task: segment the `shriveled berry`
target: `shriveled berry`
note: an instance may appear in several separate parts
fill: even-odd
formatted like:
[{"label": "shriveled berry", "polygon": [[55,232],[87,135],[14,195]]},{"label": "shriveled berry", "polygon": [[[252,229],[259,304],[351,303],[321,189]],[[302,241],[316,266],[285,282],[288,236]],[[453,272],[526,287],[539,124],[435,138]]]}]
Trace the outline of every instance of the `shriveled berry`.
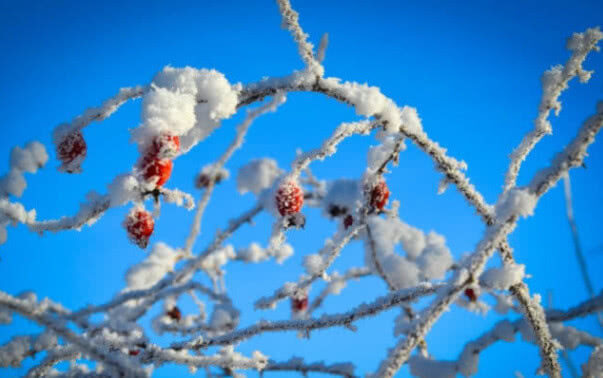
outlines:
[{"label": "shriveled berry", "polygon": [[134,207],[128,214],[124,222],[124,225],[127,231],[130,240],[141,248],[146,248],[151,235],[152,235],[154,228],[154,221],[150,213],[141,207]]},{"label": "shriveled berry", "polygon": [[176,156],[180,149],[180,138],[178,135],[174,135],[168,132],[165,132],[155,137],[152,144],[151,148],[148,152],[149,155],[153,155],[162,159],[167,158],[172,158]]},{"label": "shriveled berry", "polygon": [[174,306],[166,313],[168,317],[169,317],[174,320],[179,321],[181,320],[182,316],[180,309],[176,306]]},{"label": "shriveled berry", "polygon": [[465,296],[472,302],[476,302],[477,300],[477,295],[474,289],[472,288],[466,288],[464,292]]},{"label": "shriveled berry", "polygon": [[141,350],[129,350],[129,355],[131,356],[135,356],[139,355],[140,351]]},{"label": "shriveled berry", "polygon": [[375,185],[371,191],[370,203],[372,207],[381,210],[384,208],[387,203],[390,193],[387,185],[383,179],[376,185]]},{"label": "shriveled berry", "polygon": [[343,225],[344,223],[344,228],[347,229],[353,224],[354,220],[352,216],[353,215],[347,215],[344,219]]},{"label": "shriveled berry", "polygon": [[[195,183],[196,188],[200,189],[208,187],[212,178],[210,174],[205,173],[201,173],[196,176]],[[216,173],[218,174],[213,175],[213,179],[214,183],[217,184],[221,182],[225,177],[224,176],[221,172]]]},{"label": "shriveled berry", "polygon": [[303,191],[295,181],[288,181],[280,185],[277,191],[276,198],[276,205],[279,212],[282,216],[294,214],[299,212],[304,202],[304,198]]},{"label": "shriveled berry", "polygon": [[144,179],[148,182],[154,182],[155,186],[159,187],[166,183],[170,177],[172,172],[173,166],[173,162],[168,159],[162,159],[155,157],[151,155],[146,155],[142,160],[140,165]]},{"label": "shriveled berry", "polygon": [[341,207],[337,205],[332,205],[334,204],[330,205],[328,209],[329,215],[333,216],[331,217],[337,217],[346,214],[348,210],[346,207]]},{"label": "shriveled berry", "polygon": [[293,312],[300,312],[305,311],[308,307],[308,303],[309,303],[307,295],[306,296],[300,297],[292,297],[291,300],[291,308]]},{"label": "shriveled berry", "polygon": [[87,146],[82,134],[81,131],[77,130],[64,136],[58,144],[57,143],[56,150],[58,159],[63,163],[61,169],[69,173],[81,172],[81,168],[80,166],[87,153]]}]

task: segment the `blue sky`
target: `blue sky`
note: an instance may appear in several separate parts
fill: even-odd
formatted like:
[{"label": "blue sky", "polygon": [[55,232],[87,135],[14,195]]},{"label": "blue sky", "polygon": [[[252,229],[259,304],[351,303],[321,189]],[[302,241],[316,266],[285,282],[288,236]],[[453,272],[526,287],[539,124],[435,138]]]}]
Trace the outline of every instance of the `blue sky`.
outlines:
[{"label": "blue sky", "polygon": [[[547,67],[566,62],[565,40],[573,32],[600,25],[603,3],[596,1],[470,2],[292,1],[304,28],[315,44],[328,31],[330,42],[325,61],[326,75],[375,85],[399,104],[417,107],[427,133],[457,158],[467,161],[469,178],[491,203],[500,192],[509,154],[532,125],[540,95],[540,76]],[[271,1],[131,1],[127,2],[23,1],[0,1],[1,101],[0,175],[6,173],[10,148],[37,139],[52,151],[51,132],[55,125],[68,120],[116,93],[120,87],[145,84],[165,65],[216,68],[232,82],[252,83],[266,76],[282,76],[302,67],[295,44],[283,28],[276,4]],[[144,258],[144,253],[127,241],[121,222],[128,207],[111,210],[92,228],[39,237],[23,227],[9,228],[8,242],[0,247],[0,289],[15,294],[28,288],[73,308],[106,301],[123,286],[125,269]],[[53,151],[48,165],[35,176],[28,176],[28,187],[21,201],[44,219],[75,213],[89,190],[103,191],[115,175],[129,171],[137,158],[136,146],[129,142],[129,130],[139,124],[140,102],[131,102],[102,124],[92,124],[85,132],[89,150],[82,175],[59,174]],[[565,217],[562,186],[555,187],[539,203],[534,217],[522,221],[510,238],[518,262],[526,264],[531,289],[544,296],[552,292],[554,307],[567,307],[587,298],[574,257],[570,231]],[[387,177],[393,198],[401,201],[401,217],[411,225],[444,234],[455,257],[473,249],[485,227],[453,187],[439,197],[436,192],[440,175],[434,172],[431,160],[410,143],[394,172]],[[296,147],[305,150],[317,147],[340,122],[357,120],[352,109],[316,94],[294,93],[278,112],[261,117],[252,127],[244,147],[226,166],[234,176],[238,168],[255,157],[272,157],[286,168],[295,156]],[[360,323],[357,334],[338,329],[313,333],[311,340],[299,340],[294,333],[260,336],[241,345],[243,353],[258,349],[281,361],[293,355],[329,362],[353,361],[360,373],[374,370],[395,341],[392,334],[393,311]],[[273,312],[253,312],[251,302],[301,274],[301,256],[317,251],[336,226],[308,208],[308,228],[288,235],[297,253],[281,267],[271,262],[256,266],[234,263],[228,267],[227,287],[243,311],[242,325],[261,318],[280,319],[290,316],[286,303]],[[590,150],[586,169],[572,171],[575,213],[596,292],[602,289],[603,244],[600,215],[603,210],[603,143],[597,141]],[[523,184],[574,136],[579,125],[592,111],[603,90],[603,54],[591,54],[584,67],[597,71],[587,86],[574,80],[561,98],[564,108],[559,117],[552,117],[554,134],[541,141],[524,165],[518,181]],[[427,339],[431,352],[438,358],[456,358],[465,342],[487,330],[500,316],[479,316],[457,308],[443,316]],[[241,115],[236,115],[189,154],[177,160],[169,185],[198,195],[191,181],[199,168],[215,159],[231,140]],[[515,370],[531,377],[538,365],[537,348],[522,342],[500,343],[481,354],[479,377],[510,376]],[[203,247],[220,227],[254,203],[252,194],[238,195],[233,177],[213,194],[195,250]],[[367,147],[377,143],[373,137],[355,137],[344,143],[335,157],[311,167],[320,178],[357,177],[364,171]],[[165,205],[153,238],[178,246],[184,243],[193,213]],[[386,291],[385,285],[373,278],[351,283],[341,296],[327,299],[323,312],[343,311]],[[262,214],[254,226],[245,226],[232,241],[235,247],[268,240],[271,217]],[[361,244],[351,244],[333,267],[340,271],[362,263]],[[0,341],[37,329],[19,319],[10,327],[0,327]],[[602,337],[593,319],[572,323]],[[32,364],[30,359],[24,368],[0,370],[0,377],[22,375]],[[578,365],[585,361],[590,349],[581,348],[571,354]],[[157,376],[169,377],[184,371],[170,366],[157,370]],[[409,375],[404,367],[399,376]]]}]

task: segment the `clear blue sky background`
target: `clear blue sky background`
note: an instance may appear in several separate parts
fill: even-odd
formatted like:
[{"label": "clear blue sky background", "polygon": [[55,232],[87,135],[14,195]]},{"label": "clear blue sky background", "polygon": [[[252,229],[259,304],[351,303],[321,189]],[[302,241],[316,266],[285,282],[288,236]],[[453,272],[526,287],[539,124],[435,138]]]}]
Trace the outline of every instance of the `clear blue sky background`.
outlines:
[{"label": "clear blue sky background", "polygon": [[[302,25],[316,44],[324,31],[331,37],[325,64],[327,75],[377,85],[398,103],[417,107],[429,135],[446,147],[451,155],[467,161],[471,180],[490,202],[494,202],[501,188],[509,154],[532,125],[540,95],[540,74],[552,65],[566,62],[565,40],[570,34],[602,23],[603,3],[599,1],[466,2],[298,1],[292,3],[300,13]],[[52,151],[51,128],[112,96],[121,87],[147,83],[164,65],[217,68],[232,82],[254,82],[265,76],[281,76],[303,67],[289,34],[281,28],[277,5],[271,1],[156,1],[102,2],[0,1],[0,114],[0,173],[6,173],[10,148],[37,138]],[[0,289],[15,294],[28,288],[73,308],[106,301],[124,285],[124,271],[144,257],[144,252],[128,242],[121,224],[127,207],[111,210],[92,228],[39,237],[21,226],[9,229],[8,243],[0,247]],[[236,194],[234,176],[238,168],[253,158],[270,156],[287,168],[298,149],[317,148],[339,122],[358,119],[350,108],[318,95],[295,92],[278,112],[261,118],[252,127],[245,146],[227,165],[234,177],[217,189],[206,213],[197,252],[226,221],[252,205],[254,196]],[[135,145],[129,143],[129,129],[138,125],[140,104],[133,101],[102,124],[94,124],[84,132],[90,149],[81,175],[58,174],[54,151],[47,167],[35,176],[28,175],[28,188],[21,200],[43,220],[74,213],[89,190],[103,191],[116,174],[129,171],[137,158]],[[570,232],[565,218],[562,186],[557,186],[542,199],[533,218],[522,220],[510,239],[518,261],[527,264],[530,288],[545,297],[552,292],[554,306],[565,308],[587,298],[574,256]],[[436,194],[438,179],[431,160],[410,144],[395,172],[387,177],[395,199],[401,200],[401,216],[407,223],[444,234],[455,257],[474,249],[485,227],[453,187],[440,197]],[[315,332],[310,340],[298,339],[294,333],[260,336],[240,345],[245,354],[257,348],[278,361],[296,355],[327,362],[354,361],[360,374],[374,370],[393,344],[392,323],[396,310],[374,319],[359,321],[357,334],[339,329]],[[286,302],[273,312],[253,312],[252,302],[299,275],[302,255],[315,252],[336,226],[318,216],[317,210],[307,209],[307,230],[288,233],[297,254],[282,266],[270,262],[259,265],[230,264],[226,278],[228,290],[237,300],[244,326],[260,318],[281,319],[290,316]],[[591,147],[586,169],[572,170],[575,212],[591,274],[597,291],[602,289],[603,241],[601,234],[603,203],[603,143],[599,140]],[[519,181],[523,184],[568,142],[602,96],[603,54],[592,54],[584,66],[597,71],[588,86],[573,81],[562,99],[565,110],[553,121],[554,135],[545,137],[525,163]],[[480,335],[501,317],[494,314],[480,316],[457,308],[443,316],[426,340],[436,358],[456,358],[465,342]],[[532,344],[499,342],[481,355],[479,377],[511,376],[515,370],[531,377],[538,365],[538,351]],[[187,155],[178,159],[169,186],[195,193],[191,180],[200,167],[216,158],[233,137],[239,114]],[[337,156],[311,167],[320,178],[358,177],[365,167],[367,146],[377,143],[372,137],[357,137],[344,142]],[[165,205],[152,240],[183,245],[193,213]],[[328,298],[322,312],[342,311],[387,291],[382,283],[373,278],[350,284],[341,296]],[[267,240],[272,218],[262,214],[254,227],[245,226],[232,241],[236,248]],[[340,271],[362,263],[361,244],[351,244],[333,267]],[[18,319],[10,327],[0,327],[0,343],[19,333],[33,333],[38,328]],[[157,376],[166,377],[188,374],[183,368],[167,367],[157,370]],[[29,359],[23,368],[0,370],[0,377],[20,376],[33,364]],[[593,318],[572,323],[602,336]],[[582,348],[571,354],[578,365],[584,362],[590,349]],[[409,375],[405,366],[399,376]]]}]

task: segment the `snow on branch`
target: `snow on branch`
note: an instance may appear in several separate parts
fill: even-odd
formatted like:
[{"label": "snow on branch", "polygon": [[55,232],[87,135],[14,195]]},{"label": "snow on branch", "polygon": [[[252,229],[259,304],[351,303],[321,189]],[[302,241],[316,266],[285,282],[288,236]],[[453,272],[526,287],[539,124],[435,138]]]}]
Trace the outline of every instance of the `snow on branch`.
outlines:
[{"label": "snow on branch", "polygon": [[[493,225],[488,227],[483,238],[478,244],[467,265],[459,270],[448,282],[448,287],[422,314],[411,332],[392,349],[385,360],[380,365],[377,375],[391,377],[410,356],[411,351],[417,346],[418,341],[424,337],[433,324],[456,298],[482,271],[487,261],[495,249],[516,226],[518,215],[526,215],[524,202],[520,201],[515,201],[512,208],[504,213],[506,218],[501,219]],[[594,140],[595,136],[603,124],[603,103],[598,103],[597,108],[597,113],[586,121],[577,135],[564,150],[556,156],[550,167],[543,169],[535,175],[529,187],[522,190],[528,190],[534,201],[532,208],[540,197],[558,181],[569,168],[581,165],[586,155],[586,149]],[[549,343],[542,348],[544,368],[550,376],[560,376],[560,369],[556,355],[556,347],[553,343]],[[546,323],[539,328],[546,329]]]},{"label": "snow on branch", "polygon": [[248,129],[256,118],[268,112],[274,112],[280,105],[286,101],[286,96],[282,93],[276,93],[271,101],[252,111],[248,112],[246,119],[238,126],[235,138],[216,163],[212,164],[210,171],[205,173],[208,178],[203,186],[205,189],[203,196],[199,202],[191,230],[190,234],[187,238],[184,249],[186,253],[190,253],[194,242],[200,232],[201,226],[201,221],[203,214],[216,183],[217,174],[213,172],[219,172],[237,149],[241,147]]},{"label": "snow on branch", "polygon": [[299,372],[305,376],[310,372],[314,372],[339,376],[347,378],[351,378],[355,377],[354,372],[354,365],[351,363],[337,363],[328,365],[323,362],[306,363],[302,357],[291,357],[288,361],[282,362],[277,362],[270,359],[265,368],[261,371],[265,372],[276,371],[294,371]]},{"label": "snow on branch", "polygon": [[552,127],[548,117],[552,109],[557,116],[561,110],[561,104],[558,99],[563,91],[568,88],[569,81],[577,75],[582,83],[586,83],[590,78],[593,71],[586,71],[582,68],[582,64],[591,50],[599,51],[598,43],[603,37],[603,33],[597,28],[591,28],[582,33],[576,33],[567,41],[567,49],[573,53],[564,66],[555,66],[545,72],[541,78],[543,91],[538,110],[538,115],[534,122],[534,129],[525,136],[518,147],[511,154],[511,162],[507,171],[505,179],[504,192],[515,186],[521,165],[535,145],[547,134],[552,134]]},{"label": "snow on branch", "polygon": [[362,318],[375,315],[390,308],[402,303],[415,301],[423,296],[432,294],[443,285],[425,283],[412,288],[399,290],[388,295],[380,297],[369,303],[360,305],[346,313],[329,315],[323,315],[317,319],[274,321],[276,322],[265,321],[261,321],[255,325],[213,338],[205,339],[201,338],[182,343],[175,343],[170,347],[178,349],[204,349],[216,345],[229,345],[240,341],[245,340],[262,333],[295,330],[302,330],[308,332],[312,330],[328,328],[338,326],[348,327],[356,320]]},{"label": "snow on branch", "polygon": [[[496,323],[493,328],[478,338],[467,343],[456,361],[442,361],[429,359],[419,354],[414,355],[408,360],[412,375],[423,378],[437,377],[454,377],[459,373],[465,376],[470,376],[476,374],[478,370],[479,353],[500,340],[511,342],[515,341],[515,333],[520,332],[524,340],[532,343],[536,342],[533,331],[525,318],[514,321],[502,320]],[[561,345],[564,349],[574,349],[580,345],[595,347],[602,344],[603,340],[571,327],[562,325],[559,321],[565,321],[595,313],[603,307],[603,293],[597,297],[586,301],[567,311],[547,311],[546,318],[551,328],[552,335]]]},{"label": "snow on branch", "polygon": [[[324,69],[320,63],[321,59],[316,59],[313,52],[314,46],[307,40],[308,36],[302,29],[298,22],[299,14],[292,8],[289,0],[277,0],[278,6],[283,19],[283,27],[286,27],[291,33],[298,46],[300,56],[311,73],[317,76],[322,76],[324,73]],[[321,51],[324,58],[324,50],[326,46],[326,42],[320,46],[325,46],[318,50]]]},{"label": "snow on branch", "polygon": [[16,312],[25,317],[47,328],[66,341],[79,347],[88,355],[112,368],[117,375],[124,374],[133,377],[145,377],[147,374],[140,368],[127,359],[110,352],[103,347],[95,344],[84,337],[75,333],[47,314],[47,307],[44,303],[38,304],[31,300],[15,298],[3,292],[0,292],[0,306],[7,310]]},{"label": "snow on branch", "polygon": [[[515,187],[521,163],[541,138],[551,131],[550,110],[560,113],[560,96],[575,75],[586,83],[592,74],[581,66],[603,36],[597,27],[570,37],[567,47],[573,53],[565,65],[551,68],[542,78],[543,93],[534,127],[512,154],[503,192],[494,205],[488,204],[466,175],[467,164],[448,155],[447,150],[427,135],[416,108],[398,105],[377,87],[324,76],[323,60],[329,39],[325,33],[316,52],[288,0],[277,0],[283,23],[293,37],[306,68],[281,78],[268,78],[246,85],[230,83],[222,73],[212,69],[164,67],[148,85],[121,89],[118,94],[54,130],[53,137],[62,172],[79,173],[88,148],[82,130],[92,122],[104,120],[130,99],[142,97],[141,124],[130,132],[141,156],[130,173],[118,175],[108,187],[107,194],[89,193],[76,214],[53,220],[36,220],[36,211],[8,198],[21,196],[26,186],[24,172],[34,173],[49,160],[43,145],[35,141],[11,151],[9,172],[0,179],[0,245],[6,240],[6,225],[21,223],[40,234],[91,226],[108,210],[133,202],[124,224],[130,238],[142,248],[146,248],[160,208],[160,200],[190,209],[198,206],[184,248],[173,248],[158,240],[141,261],[126,272],[126,287],[105,304],[88,306],[73,312],[47,299],[39,302],[30,292],[16,298],[0,291],[0,324],[10,323],[15,312],[45,328],[39,335],[18,335],[0,347],[0,367],[17,366],[41,350],[48,354],[27,376],[43,376],[47,374],[149,376],[153,369],[169,362],[187,366],[193,374],[198,368],[221,367],[226,374],[236,375],[238,370],[315,372],[348,377],[354,376],[353,364],[307,363],[296,357],[284,362],[274,362],[257,350],[249,358],[234,350],[237,344],[262,333],[296,331],[307,335],[313,330],[342,326],[355,331],[354,321],[397,307],[403,308],[405,338],[400,340],[380,364],[377,377],[392,377],[407,360],[413,375],[439,377],[475,374],[480,351],[499,340],[513,340],[516,332],[540,347],[543,370],[552,377],[560,377],[557,349],[587,345],[596,347],[589,362],[584,366],[585,374],[596,370],[601,361],[601,340],[560,322],[602,310],[602,294],[566,311],[543,311],[539,295],[531,295],[524,281],[526,266],[516,263],[507,239],[521,217],[531,216],[541,196],[573,167],[582,165],[588,148],[603,125],[603,101],[567,147],[557,155],[550,166],[537,173],[527,187]],[[340,124],[318,149],[298,154],[287,173],[271,159],[253,160],[238,171],[237,188],[240,193],[251,192],[257,197],[255,205],[229,222],[199,254],[193,254],[193,246],[200,233],[203,216],[216,185],[230,176],[224,165],[242,145],[253,120],[283,103],[288,92],[315,92],[352,106],[362,121]],[[435,167],[443,176],[438,193],[452,183],[488,226],[472,254],[455,264],[442,234],[424,232],[403,222],[398,216],[399,200],[385,207],[391,194],[384,179],[390,162],[396,165],[407,137],[434,161]],[[263,321],[240,328],[240,313],[226,292],[225,267],[230,260],[261,262],[273,257],[279,264],[293,253],[293,247],[284,243],[284,230],[292,226],[303,228],[306,219],[300,211],[305,200],[309,206],[321,208],[323,217],[339,222],[335,233],[316,254],[304,255],[305,274],[255,302],[255,308],[270,308],[288,297],[292,302],[292,320]],[[478,339],[467,344],[457,361],[431,361],[424,339],[435,322],[458,299],[469,288],[481,289],[502,297],[497,291],[508,290],[517,300],[524,317],[512,322],[504,320]],[[190,194],[163,186],[173,170],[173,160],[194,148],[241,108],[269,97],[273,99],[248,112],[233,141],[214,162],[202,168],[194,182],[204,192],[196,205]],[[309,164],[336,154],[338,143],[355,134],[367,135],[375,128],[380,145],[371,148],[365,173],[360,179],[319,180],[309,169]],[[339,294],[349,280],[376,275],[386,282],[390,293],[345,312],[310,318],[329,294]],[[235,248],[225,241],[264,210],[276,217],[267,249],[252,241],[248,248]],[[365,266],[348,270],[345,274],[326,273],[348,243],[356,239],[364,240]],[[175,340],[165,347],[154,344],[139,320],[157,306],[162,309],[153,318],[154,333],[172,332]],[[182,295],[189,295],[197,306],[196,312],[184,313],[177,305]],[[309,304],[307,291],[318,278],[327,282],[321,293]],[[497,248],[501,253],[504,265],[484,271],[487,262]],[[435,293],[435,300],[417,313],[411,303]],[[213,290],[196,280],[199,271],[212,280]],[[58,372],[52,366],[72,359],[68,372]],[[211,316],[195,293],[201,293],[211,301]],[[154,200],[154,216],[143,207],[147,199]],[[96,372],[75,360],[96,361]],[[212,346],[223,346],[214,355],[202,354]],[[399,243],[406,256],[394,252]],[[96,323],[94,314],[102,314],[103,320]],[[410,357],[417,345],[422,353]],[[445,283],[430,282],[448,277]]]}]

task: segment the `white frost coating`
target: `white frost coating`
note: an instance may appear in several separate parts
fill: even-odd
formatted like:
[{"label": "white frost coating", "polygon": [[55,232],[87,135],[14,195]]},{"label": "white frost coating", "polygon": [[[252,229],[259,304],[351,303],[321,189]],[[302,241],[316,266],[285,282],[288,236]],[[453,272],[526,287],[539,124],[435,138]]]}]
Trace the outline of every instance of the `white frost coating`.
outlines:
[{"label": "white frost coating", "polygon": [[425,234],[420,230],[416,228],[406,224],[402,224],[400,225],[403,230],[400,235],[400,241],[405,252],[408,258],[412,260],[416,260],[427,245]]},{"label": "white frost coating", "polygon": [[110,202],[110,207],[118,207],[132,201],[140,199],[140,187],[139,182],[136,177],[130,174],[123,174],[118,176],[107,186],[108,190],[108,195]]},{"label": "white frost coating", "polygon": [[147,89],[146,87],[138,86],[137,87],[127,88],[121,88],[117,95],[106,100],[101,106],[88,108],[83,114],[76,117],[69,123],[64,123],[57,126],[53,131],[53,143],[57,144],[61,142],[65,136],[74,132],[82,129],[94,121],[101,121],[107,118],[117,110],[122,105],[128,100],[137,98],[143,95]]},{"label": "white frost coating", "polygon": [[163,132],[168,132],[181,137],[181,152],[185,153],[197,143],[206,137],[219,125],[221,120],[228,118],[235,113],[238,100],[239,85],[231,86],[222,73],[215,70],[199,69],[188,67],[178,69],[168,66],[155,76],[149,91],[143,98],[141,126],[133,131],[133,139],[139,144],[141,151],[145,150],[153,137]]},{"label": "white frost coating", "polygon": [[339,79],[335,78],[327,78],[322,81],[327,89],[332,91],[339,92],[355,106],[356,114],[363,115],[368,117],[376,115],[381,115],[381,120],[385,122],[385,131],[392,133],[400,132],[401,120],[402,113],[395,103],[390,99],[382,94],[378,87],[351,82],[340,83]]},{"label": "white frost coating", "polygon": [[408,361],[410,369],[411,375],[421,378],[455,378],[457,373],[456,364],[448,361],[437,361],[428,359],[419,354],[417,354],[410,357]]},{"label": "white frost coating", "polygon": [[180,257],[179,251],[175,250],[163,243],[160,242],[155,244],[151,252],[146,259],[130,268],[126,274],[126,278],[128,289],[133,290],[146,289],[151,287],[164,277],[168,272],[173,271],[174,266]]},{"label": "white frost coating", "polygon": [[9,164],[9,172],[0,178],[0,198],[10,195],[17,197],[21,196],[27,185],[24,175],[25,172],[30,173],[36,173],[38,169],[42,168],[48,160],[48,155],[44,146],[40,143],[36,141],[31,141],[22,148],[16,146],[11,150]]},{"label": "white frost coating", "polygon": [[268,259],[268,255],[265,249],[264,249],[257,243],[253,242],[247,248],[241,249],[237,251],[237,258],[242,260],[246,262],[250,262],[255,263]]},{"label": "white frost coating", "polygon": [[403,106],[400,113],[401,119],[402,125],[403,123],[405,129],[409,132],[415,134],[420,134],[423,130],[422,124],[420,119],[416,108],[407,106]]},{"label": "white frost coating", "polygon": [[514,188],[502,194],[495,207],[495,215],[499,222],[504,222],[512,216],[520,216],[525,218],[529,216],[533,215],[534,210],[537,203],[538,197],[531,192],[529,188]]},{"label": "white frost coating", "polygon": [[439,279],[443,278],[446,272],[453,262],[451,253],[445,243],[445,239],[443,236],[432,231],[426,236],[426,245],[417,259],[416,263],[425,279]]},{"label": "white frost coating", "polygon": [[603,346],[599,346],[594,349],[586,363],[582,365],[582,370],[584,378],[603,378]]},{"label": "white frost coating", "polygon": [[44,166],[48,160],[48,155],[44,146],[40,142],[34,141],[27,144],[24,149],[22,149],[16,145],[11,152],[10,159],[10,166],[24,172],[35,173],[40,168]]},{"label": "white frost coating", "polygon": [[459,372],[463,375],[468,377],[476,374],[478,369],[479,357],[479,353],[474,353],[475,346],[474,348],[471,342],[466,344],[458,360],[457,365]]},{"label": "white frost coating", "polygon": [[19,336],[12,339],[6,344],[0,347],[0,367],[4,368],[9,367],[18,367],[21,365],[21,361],[25,358],[30,350],[31,346],[31,341],[30,337],[26,336]]},{"label": "white frost coating", "polygon": [[236,325],[238,321],[235,316],[234,318],[232,309],[226,306],[217,305],[211,315],[209,323],[212,328],[219,329],[231,328]]},{"label": "white frost coating", "polygon": [[[376,136],[382,143],[376,146],[371,146],[367,154],[367,166],[366,170],[369,175],[375,174],[377,170],[381,168],[382,164],[387,161],[397,148],[400,151],[404,150],[406,147],[403,141],[401,141],[399,135],[380,135],[384,133],[380,132]],[[365,184],[370,184],[364,179]]]},{"label": "white frost coating", "polygon": [[280,247],[272,251],[276,260],[278,264],[282,264],[288,258],[293,255],[294,251],[293,247],[289,244],[287,243],[283,243]]},{"label": "white frost coating", "polygon": [[303,264],[308,274],[313,276],[318,275],[322,272],[324,265],[324,260],[322,256],[317,254],[312,254],[304,257]]},{"label": "white frost coating", "polygon": [[10,221],[26,224],[33,223],[36,217],[36,213],[35,209],[28,211],[24,208],[22,204],[18,203],[14,203],[9,201],[5,198],[0,198],[0,216],[6,217]]},{"label": "white frost coating", "polygon": [[510,287],[522,281],[525,275],[525,265],[521,264],[509,264],[499,268],[490,268],[483,273],[480,278],[480,282],[483,286],[494,289],[502,290],[506,290]]},{"label": "white frost coating", "polygon": [[[7,232],[5,226],[5,225],[0,223],[0,244],[2,244],[6,242],[7,238]],[[0,322],[1,324],[1,320]]]},{"label": "white frost coating", "polygon": [[328,183],[326,194],[322,200],[323,213],[326,216],[340,215],[343,213],[353,213],[362,199],[362,195],[360,182],[358,180],[348,179],[338,179]]},{"label": "white frost coating", "polygon": [[239,169],[237,177],[237,190],[242,194],[249,192],[259,195],[263,190],[271,187],[275,181],[283,172],[278,166],[275,160],[268,158],[263,158],[250,161],[250,162]]},{"label": "white frost coating", "polygon": [[166,203],[171,203],[183,207],[188,210],[191,210],[195,208],[195,200],[190,194],[177,189],[170,190],[163,188],[161,191],[163,198]]},{"label": "white frost coating", "polygon": [[408,260],[404,257],[394,253],[383,256],[380,260],[380,263],[385,274],[388,278],[388,281],[392,283],[396,289],[408,288],[417,285],[420,281],[421,272],[415,263]]},{"label": "white frost coating", "polygon": [[236,258],[245,262],[255,263],[260,262],[267,260],[270,256],[274,256],[275,260],[280,264],[289,257],[293,254],[293,250],[292,246],[287,243],[282,244],[279,248],[273,251],[268,250],[263,248],[257,243],[253,242],[246,248],[238,249]]},{"label": "white frost coating", "polygon": [[228,245],[216,250],[209,255],[203,260],[201,265],[202,269],[208,272],[219,272],[222,266],[226,264],[230,259],[233,259],[237,256],[232,245]]},{"label": "white frost coating", "polygon": [[504,192],[515,186],[521,165],[535,145],[546,135],[552,133],[551,122],[547,119],[552,109],[557,117],[562,108],[559,98],[563,91],[568,88],[569,81],[577,75],[582,83],[588,82],[593,71],[584,70],[582,64],[591,50],[599,51],[597,44],[603,37],[598,27],[588,29],[583,33],[574,33],[572,37],[568,39],[567,47],[572,53],[565,66],[557,65],[546,71],[541,78],[542,88],[542,95],[538,110],[538,114],[534,122],[534,127],[522,140],[520,144],[511,154],[511,161],[505,177]]},{"label": "white frost coating", "polygon": [[140,151],[144,153],[153,139],[153,137],[169,132],[173,135],[183,135],[193,128],[196,122],[195,111],[196,101],[194,95],[171,90],[152,85],[150,90],[144,97],[142,103],[141,125],[132,131],[132,137],[138,143]]},{"label": "white frost coating", "polygon": [[[441,279],[452,264],[452,256],[445,242],[445,238],[433,231],[426,235],[421,231],[407,224],[396,218],[382,218],[374,216],[367,219],[374,243],[375,253],[379,263],[389,282],[395,285],[397,289],[413,286],[422,280]],[[372,247],[367,239],[365,250],[365,257],[366,265],[376,270],[375,274],[379,273],[372,260]],[[398,242],[402,243],[406,256],[400,256],[394,251]]]},{"label": "white frost coating", "polygon": [[587,333],[570,326],[566,326],[560,323],[549,323],[550,332],[554,339],[559,342],[564,349],[575,349],[581,345],[586,345],[597,346],[602,344],[603,340],[602,340]]},{"label": "white frost coating", "polygon": [[37,351],[48,350],[55,347],[57,345],[58,341],[56,334],[50,330],[47,330],[41,333],[35,340],[33,344],[33,348]]}]

